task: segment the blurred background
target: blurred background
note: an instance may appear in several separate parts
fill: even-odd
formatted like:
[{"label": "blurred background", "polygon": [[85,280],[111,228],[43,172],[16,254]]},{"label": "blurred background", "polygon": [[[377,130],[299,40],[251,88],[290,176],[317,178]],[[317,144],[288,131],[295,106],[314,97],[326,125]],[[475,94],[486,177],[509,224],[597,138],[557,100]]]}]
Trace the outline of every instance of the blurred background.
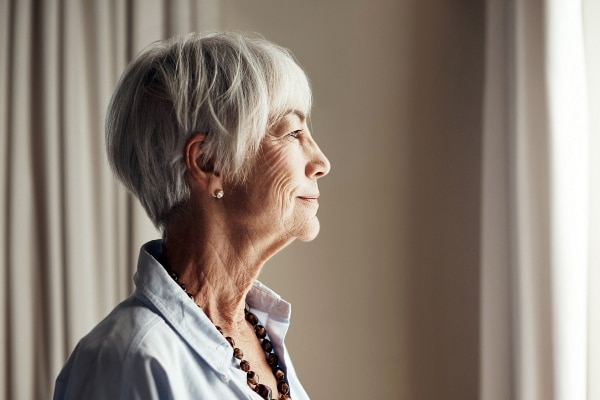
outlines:
[{"label": "blurred background", "polygon": [[257,32],[292,51],[310,76],[314,94],[312,132],[332,163],[332,171],[321,183],[321,235],[312,243],[294,243],[268,262],[260,278],[293,304],[293,319],[287,342],[301,381],[314,399],[392,399],[413,400],[600,399],[600,157],[600,30],[600,4],[591,0],[173,0],[0,0],[0,254],[3,260],[0,283],[0,399],[50,399],[55,378],[77,341],[131,291],[138,249],[145,241],[159,237],[140,207],[113,179],[104,156],[103,122],[105,110],[119,76],[133,56],[148,43],[180,33],[220,29]]}]

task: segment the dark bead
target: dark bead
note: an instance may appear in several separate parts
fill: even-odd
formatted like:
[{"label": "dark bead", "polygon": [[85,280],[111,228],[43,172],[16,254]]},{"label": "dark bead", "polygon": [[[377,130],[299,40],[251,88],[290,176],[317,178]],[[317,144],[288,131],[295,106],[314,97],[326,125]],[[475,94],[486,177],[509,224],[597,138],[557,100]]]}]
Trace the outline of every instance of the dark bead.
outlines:
[{"label": "dark bead", "polygon": [[235,345],[235,343],[234,339],[228,336],[226,337],[225,338],[232,347],[236,346]]},{"label": "dark bead", "polygon": [[176,283],[178,280],[179,279],[177,274],[173,272],[173,273],[170,274],[171,277]]},{"label": "dark bead", "polygon": [[186,290],[186,285],[183,283],[181,283],[180,286],[185,292]]},{"label": "dark bead", "polygon": [[271,400],[272,398],[272,393],[271,389],[267,386],[261,384],[257,384],[254,390],[258,394],[264,399],[267,400]]},{"label": "dark bead", "polygon": [[265,352],[270,353],[273,349],[273,347],[271,343],[268,339],[263,339],[261,345],[263,349]]},{"label": "dark bead", "polygon": [[258,318],[252,313],[248,311],[247,311],[245,315],[246,320],[252,325],[255,326],[258,322]]},{"label": "dark bead", "polygon": [[238,348],[234,348],[233,353],[234,357],[239,360],[241,360],[243,357],[243,352],[242,350]]},{"label": "dark bead", "polygon": [[250,369],[250,365],[248,361],[244,360],[243,359],[240,363],[240,369],[245,372],[248,372]]},{"label": "dark bead", "polygon": [[289,392],[289,384],[285,381],[279,381],[277,385],[278,391],[281,394],[286,394],[286,396]]},{"label": "dark bead", "polygon": [[257,325],[255,326],[255,330],[256,336],[260,339],[264,339],[266,336],[266,329],[261,325]]},{"label": "dark bead", "polygon": [[223,333],[223,332],[221,328],[222,327],[216,326],[215,327],[222,335]]},{"label": "dark bead", "polygon": [[284,371],[280,368],[276,366],[273,369],[273,373],[277,381],[283,380],[285,379],[285,375]]},{"label": "dark bead", "polygon": [[257,374],[253,371],[248,371],[247,374],[247,381],[249,385],[254,385],[258,384],[259,380],[259,378]]},{"label": "dark bead", "polygon": [[186,293],[191,300],[194,300],[194,298],[192,294],[186,292]]},{"label": "dark bead", "polygon": [[271,353],[267,355],[267,363],[272,367],[274,367],[278,365],[278,357],[275,353]]}]

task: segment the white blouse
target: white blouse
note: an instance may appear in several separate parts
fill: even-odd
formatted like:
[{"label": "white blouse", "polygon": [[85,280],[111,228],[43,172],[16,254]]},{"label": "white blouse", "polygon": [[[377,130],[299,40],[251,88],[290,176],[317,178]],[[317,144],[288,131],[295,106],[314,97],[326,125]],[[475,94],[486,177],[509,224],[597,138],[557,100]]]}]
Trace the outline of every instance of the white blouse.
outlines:
[{"label": "white blouse", "polygon": [[[262,399],[246,384],[246,373],[239,369],[239,362],[233,358],[231,346],[217,330],[205,314],[171,278],[157,259],[162,251],[161,240],[145,243],[140,252],[137,271],[134,277],[136,289],[133,295],[119,305],[87,335],[79,342],[56,380],[54,399],[196,399]],[[257,280],[246,299],[250,309],[265,327],[279,359],[280,367],[286,372],[292,400],[305,400],[310,399],[299,381],[284,344],[284,338],[289,326],[291,308],[289,303]],[[277,398],[277,389],[272,387],[274,398]]]}]

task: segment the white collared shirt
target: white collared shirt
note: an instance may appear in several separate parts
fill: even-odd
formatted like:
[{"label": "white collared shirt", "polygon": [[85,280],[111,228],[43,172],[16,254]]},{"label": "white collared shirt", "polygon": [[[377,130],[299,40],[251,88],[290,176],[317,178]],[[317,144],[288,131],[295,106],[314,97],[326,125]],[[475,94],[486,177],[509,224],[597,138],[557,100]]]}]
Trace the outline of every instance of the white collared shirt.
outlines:
[{"label": "white collared shirt", "polygon": [[[231,346],[217,330],[205,314],[170,277],[155,256],[162,252],[161,242],[157,240],[145,244],[140,251],[137,273],[134,278],[136,289],[132,296],[120,304],[86,336],[79,342],[56,380],[54,399],[179,399],[262,399],[246,384],[246,373],[239,369],[239,362],[233,358]],[[248,294],[246,301],[252,311],[266,328],[280,361],[280,367],[286,372],[292,400],[305,400],[309,398],[299,381],[284,344],[284,338],[289,325],[290,304],[257,280]],[[272,388],[274,397],[277,398],[276,388]]]}]

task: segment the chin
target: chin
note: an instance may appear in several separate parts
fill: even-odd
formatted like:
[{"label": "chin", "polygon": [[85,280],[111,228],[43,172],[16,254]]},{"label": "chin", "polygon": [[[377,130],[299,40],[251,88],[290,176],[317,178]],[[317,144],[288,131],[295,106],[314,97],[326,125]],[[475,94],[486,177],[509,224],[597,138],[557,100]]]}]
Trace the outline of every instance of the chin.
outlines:
[{"label": "chin", "polygon": [[319,221],[315,217],[315,221],[310,224],[311,225],[306,226],[303,232],[297,236],[297,239],[304,242],[309,242],[313,240],[318,236],[320,229],[320,225]]}]

